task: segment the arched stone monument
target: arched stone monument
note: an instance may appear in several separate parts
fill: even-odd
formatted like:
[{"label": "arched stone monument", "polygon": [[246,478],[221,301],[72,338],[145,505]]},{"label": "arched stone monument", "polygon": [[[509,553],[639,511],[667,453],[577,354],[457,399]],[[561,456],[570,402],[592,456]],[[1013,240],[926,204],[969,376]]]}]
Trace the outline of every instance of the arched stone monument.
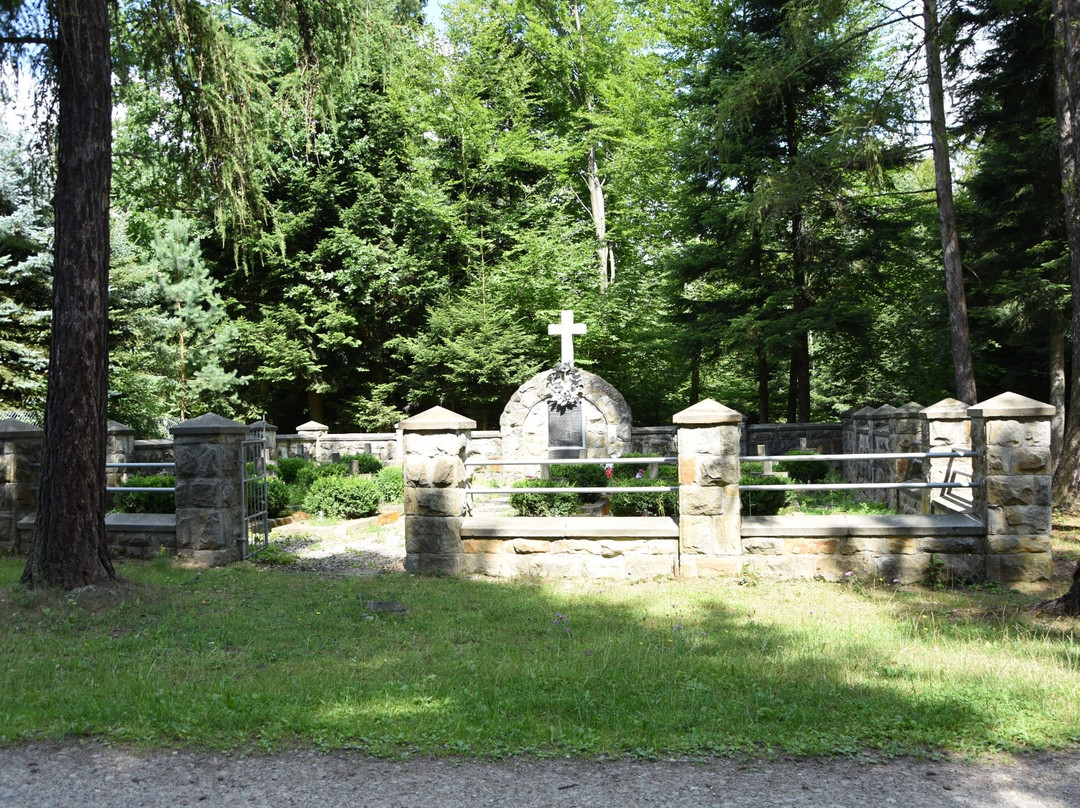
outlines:
[{"label": "arched stone monument", "polygon": [[[540,463],[547,459],[587,457],[602,458],[622,455],[631,449],[632,412],[618,390],[599,376],[574,366],[572,334],[584,333],[584,324],[574,324],[572,312],[564,310],[561,323],[550,326],[549,333],[562,336],[562,361],[553,368],[538,373],[518,388],[505,407],[500,418],[502,456],[507,459],[535,459]],[[532,466],[506,470],[516,476],[536,473]]]}]

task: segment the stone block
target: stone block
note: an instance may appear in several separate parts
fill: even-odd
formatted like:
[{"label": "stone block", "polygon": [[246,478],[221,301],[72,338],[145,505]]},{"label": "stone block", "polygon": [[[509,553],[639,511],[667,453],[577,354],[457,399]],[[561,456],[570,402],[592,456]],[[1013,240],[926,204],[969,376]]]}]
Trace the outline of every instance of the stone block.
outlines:
[{"label": "stone block", "polygon": [[780,554],[784,543],[784,539],[767,537],[742,538],[742,549],[744,553],[761,554]]},{"label": "stone block", "polygon": [[[512,554],[494,554],[479,553],[475,554],[467,554],[462,557],[461,573],[471,575],[484,575],[499,578],[514,578],[525,574],[522,562],[524,557],[516,556]],[[419,572],[419,561],[417,560],[415,570],[410,570],[407,563],[406,568],[408,572]]]},{"label": "stone block", "polygon": [[705,578],[732,577],[741,574],[744,562],[742,558],[730,556],[683,555],[679,557],[680,573],[683,577],[692,578]]},{"label": "stone block", "polygon": [[514,551],[512,541],[501,540],[497,539],[465,539],[462,543],[464,553],[469,554],[512,554]]},{"label": "stone block", "polygon": [[981,554],[943,554],[933,556],[943,563],[942,576],[949,581],[956,581],[971,583],[984,580],[986,576],[986,557]]},{"label": "stone block", "polygon": [[877,577],[883,578],[887,584],[913,584],[924,580],[929,557],[924,554],[915,554],[911,555],[887,555],[875,557],[872,562],[877,572]]},{"label": "stone block", "polygon": [[1042,504],[1048,504],[1049,491],[1042,481],[1031,475],[1019,475],[1015,476],[988,476],[985,481],[986,501],[990,506],[999,505],[1008,506]]},{"label": "stone block", "polygon": [[[679,497],[679,513],[685,515],[719,515],[738,514],[738,510],[728,511],[739,502],[737,488],[733,486],[717,486],[681,485],[678,493]],[[727,489],[735,488],[734,494]]]},{"label": "stone block", "polygon": [[[440,553],[436,554],[422,553],[416,556],[416,572],[423,575],[437,575],[452,576],[460,574],[465,566],[465,556],[461,553]],[[406,558],[408,568],[408,554]]]},{"label": "stone block", "polygon": [[687,553],[714,555],[740,555],[742,547],[738,518],[698,516],[680,516],[680,552]]},{"label": "stone block", "polygon": [[1032,534],[1049,536],[1052,529],[1052,508],[1048,503],[1040,505],[1020,506],[1007,507],[1002,510],[1007,528],[1005,532],[1011,534]]},{"label": "stone block", "polygon": [[1024,424],[1018,421],[1006,420],[1000,421],[992,420],[986,422],[986,441],[988,445],[1014,447],[1022,445],[1025,441],[1025,433]]},{"label": "stone block", "polygon": [[191,479],[187,478],[178,478],[175,483],[175,500],[177,507],[206,508],[220,508],[224,506],[225,492],[220,480],[200,478]]},{"label": "stone block", "polygon": [[854,537],[846,536],[837,538],[837,552],[843,555],[851,555],[857,553],[867,553],[875,555],[879,555],[887,553],[886,539],[875,537]]},{"label": "stone block", "polygon": [[724,425],[726,426],[688,427],[680,427],[678,431],[678,450],[680,455],[739,456],[739,430],[737,425]]},{"label": "stone block", "polygon": [[896,537],[886,539],[886,548],[887,554],[894,555],[909,555],[921,552],[921,548],[919,540],[913,537]]},{"label": "stone block", "polygon": [[213,550],[201,550],[179,549],[177,554],[181,562],[188,565],[199,567],[215,567],[224,566],[240,560],[242,554],[238,546],[229,549]]},{"label": "stone block", "polygon": [[406,553],[427,554],[460,554],[462,550],[462,543],[460,532],[461,518],[443,517],[410,516],[406,520]]},{"label": "stone block", "polygon": [[751,555],[745,557],[748,571],[767,578],[779,580],[804,579],[808,580],[815,577],[817,568],[817,556],[769,555]]},{"label": "stone block", "polygon": [[992,534],[987,537],[986,544],[986,549],[989,554],[1036,553],[1051,553],[1051,540],[1049,534],[1039,535],[1000,535]]},{"label": "stone block", "polygon": [[407,487],[404,491],[404,513],[410,516],[423,516],[456,517],[464,514],[463,490],[458,488],[423,488]]},{"label": "stone block", "polygon": [[740,466],[737,454],[717,456],[701,456],[697,473],[699,484],[705,486],[717,486],[738,485],[740,477]]},{"label": "stone block", "polygon": [[630,555],[625,558],[625,575],[632,580],[645,580],[657,578],[672,578],[678,575],[678,557],[676,553],[667,555]]},{"label": "stone block", "polygon": [[1004,582],[1024,582],[1050,579],[1052,572],[1052,556],[1048,553],[1015,553],[1011,554],[989,554],[985,557],[987,578]]},{"label": "stone block", "polygon": [[627,574],[626,569],[626,559],[622,556],[610,558],[597,555],[580,556],[581,560],[580,574],[587,578],[594,579],[610,579],[625,578]]},{"label": "stone block", "polygon": [[695,455],[680,455],[678,459],[678,478],[680,486],[693,485],[699,485],[698,472],[698,457]]},{"label": "stone block", "polygon": [[[209,443],[190,443],[178,441],[175,447],[175,470],[177,478],[220,478],[225,476],[227,454],[221,445]],[[234,458],[234,463],[228,466],[231,474],[238,473],[238,458]]]},{"label": "stone block", "polygon": [[460,486],[467,477],[465,468],[461,459],[442,456],[433,458],[411,455],[405,458],[403,473],[407,487],[424,488],[443,488]]},{"label": "stone block", "polygon": [[224,549],[235,543],[239,534],[231,535],[226,533],[225,513],[220,510],[178,507],[176,514],[176,528],[177,546],[180,551],[215,551]]},{"label": "stone block", "polygon": [[1009,453],[1007,473],[1015,475],[1049,473],[1051,460],[1049,447],[1020,447]]},{"label": "stone block", "polygon": [[407,457],[418,456],[432,458],[442,456],[463,459],[469,438],[465,433],[451,432],[435,432],[431,433],[411,432],[405,432],[405,452]]},{"label": "stone block", "polygon": [[517,538],[512,541],[513,550],[516,554],[523,555],[543,553],[550,553],[552,548],[552,542],[547,540],[539,540],[533,539]]},{"label": "stone block", "polygon": [[788,539],[783,542],[783,552],[796,555],[815,554],[834,554],[837,550],[837,539]]},{"label": "stone block", "polygon": [[925,553],[933,553],[942,555],[953,554],[964,554],[983,553],[983,541],[982,537],[966,536],[935,536],[919,540],[920,549]]}]

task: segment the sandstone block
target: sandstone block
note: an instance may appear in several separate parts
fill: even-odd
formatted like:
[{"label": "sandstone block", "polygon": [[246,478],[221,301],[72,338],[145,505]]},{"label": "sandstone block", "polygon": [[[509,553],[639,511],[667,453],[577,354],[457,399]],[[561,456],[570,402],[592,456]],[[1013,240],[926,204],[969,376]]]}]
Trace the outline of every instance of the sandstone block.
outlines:
[{"label": "sandstone block", "polygon": [[463,547],[463,552],[467,554],[509,554],[514,552],[512,541],[501,540],[497,539],[466,539],[462,541]]},{"label": "sandstone block", "polygon": [[739,430],[737,425],[726,425],[724,426],[690,427],[683,426],[679,428],[677,438],[680,455],[690,455],[739,456]]},{"label": "sandstone block", "polygon": [[920,548],[924,553],[947,554],[969,554],[982,552],[982,538],[977,536],[954,537],[948,536],[925,537],[919,541]]},{"label": "sandstone block", "polygon": [[516,554],[524,555],[551,552],[552,542],[547,540],[540,540],[520,538],[512,540],[513,549]]},{"label": "sandstone block", "polygon": [[1051,460],[1049,447],[1021,447],[1012,451],[1009,456],[1009,467],[1007,473],[1012,474],[1035,474],[1042,473],[1049,474]]},{"label": "sandstone block", "polygon": [[462,515],[464,506],[463,498],[463,490],[458,488],[425,488],[407,487],[404,491],[404,513],[410,516],[456,517]]},{"label": "sandstone block", "polygon": [[987,552],[991,554],[1036,553],[1051,553],[1051,540],[1049,534],[1039,535],[998,535],[992,534],[987,537]]},{"label": "sandstone block", "polygon": [[1004,421],[991,420],[986,422],[986,441],[988,445],[1013,447],[1022,445],[1025,440],[1025,429],[1022,423],[1010,420]]},{"label": "sandstone block", "polygon": [[761,554],[777,554],[781,553],[784,540],[778,538],[760,537],[742,538],[742,548],[744,553]]},{"label": "sandstone block", "polygon": [[729,517],[690,516],[680,516],[680,549],[682,553],[698,553],[708,555],[741,555],[741,539],[738,519]]},{"label": "sandstone block", "polygon": [[625,561],[625,575],[632,580],[646,580],[656,578],[669,578],[677,576],[678,558],[677,554],[668,555],[627,555]]},{"label": "sandstone block", "polygon": [[225,516],[223,511],[217,510],[183,507],[177,507],[176,516],[176,531],[178,551],[212,551],[223,550],[236,542],[239,533],[230,536],[226,533]]},{"label": "sandstone block", "polygon": [[1048,553],[1015,553],[1011,554],[990,554],[986,556],[986,576],[991,579],[1006,582],[1020,582],[1042,580],[1048,579],[1052,573],[1052,556]]},{"label": "sandstone block", "polygon": [[461,519],[452,517],[439,517],[409,516],[406,521],[406,552],[420,554],[460,554],[462,550],[460,531]]},{"label": "sandstone block", "polygon": [[698,482],[704,486],[717,486],[738,485],[740,477],[740,467],[737,454],[717,456],[705,456],[700,459],[698,471]]},{"label": "sandstone block", "polygon": [[834,554],[837,550],[837,539],[788,539],[783,542],[783,552],[796,555],[813,554]]}]

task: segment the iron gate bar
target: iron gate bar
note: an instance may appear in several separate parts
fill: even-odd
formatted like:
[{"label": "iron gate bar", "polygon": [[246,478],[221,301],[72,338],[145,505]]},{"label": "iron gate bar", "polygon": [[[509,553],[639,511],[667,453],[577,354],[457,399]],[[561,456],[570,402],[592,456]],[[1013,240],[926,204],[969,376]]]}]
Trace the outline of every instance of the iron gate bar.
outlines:
[{"label": "iron gate bar", "polygon": [[[240,456],[241,510],[241,524],[242,534],[240,538],[241,552],[244,559],[264,550],[269,546],[269,526],[267,492],[267,466],[265,454],[266,440],[265,433],[261,428],[251,432],[252,437],[242,441]],[[247,472],[250,463],[253,473]]]}]

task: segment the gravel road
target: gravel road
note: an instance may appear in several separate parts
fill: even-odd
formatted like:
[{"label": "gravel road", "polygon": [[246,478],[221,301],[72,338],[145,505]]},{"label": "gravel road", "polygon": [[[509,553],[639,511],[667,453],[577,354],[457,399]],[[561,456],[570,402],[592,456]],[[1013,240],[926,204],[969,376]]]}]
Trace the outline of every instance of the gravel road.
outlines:
[{"label": "gravel road", "polygon": [[34,808],[178,808],[182,806],[273,806],[277,808],[331,808],[335,806],[376,806],[380,808],[506,806],[518,808],[606,806],[654,806],[658,808],[761,808],[765,806],[819,806],[826,808],[899,805],[908,808],[979,806],[998,808],[1075,808],[1080,805],[1080,754],[1042,755],[980,762],[895,760],[872,764],[850,760],[790,759],[739,762],[730,760],[634,762],[567,760],[468,762],[427,759],[388,761],[339,752],[325,754],[304,750],[266,756],[241,757],[189,752],[140,753],[92,744],[79,745],[32,745],[0,749],[0,807]]}]

